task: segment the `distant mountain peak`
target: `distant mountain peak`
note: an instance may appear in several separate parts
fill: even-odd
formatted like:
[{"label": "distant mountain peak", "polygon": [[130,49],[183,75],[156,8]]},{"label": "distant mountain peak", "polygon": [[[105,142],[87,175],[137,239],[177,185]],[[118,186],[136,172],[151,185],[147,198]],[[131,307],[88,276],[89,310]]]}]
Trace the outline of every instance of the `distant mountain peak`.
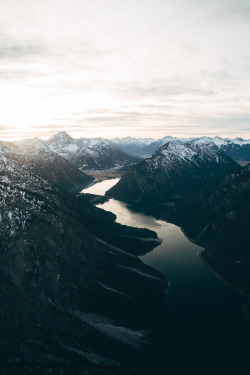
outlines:
[{"label": "distant mountain peak", "polygon": [[63,131],[58,132],[60,133],[55,134],[49,138],[51,139],[47,140],[50,142],[51,141],[55,141],[55,140],[60,142],[62,143],[66,143],[74,141],[74,139],[70,136],[69,136],[67,132]]},{"label": "distant mountain peak", "polygon": [[46,142],[47,141],[40,140],[42,139],[35,137],[37,138],[25,140],[17,143],[18,146],[25,147],[25,146],[32,147],[37,150],[39,151],[41,150],[46,151],[51,153],[51,152]]},{"label": "distant mountain peak", "polygon": [[180,159],[187,159],[192,160],[193,157],[199,157],[200,154],[212,156],[216,154],[221,154],[218,149],[217,150],[213,144],[197,144],[196,142],[192,141],[184,143],[180,140],[174,140],[162,145],[155,153],[152,157],[153,158],[158,155],[162,155],[163,157],[167,158],[175,156],[175,158]]},{"label": "distant mountain peak", "polygon": [[81,170],[98,170],[114,168],[123,168],[132,164],[138,161],[138,158],[126,154],[118,149],[114,143],[110,140],[99,137],[97,138],[84,138],[74,139],[64,132],[60,132],[48,140],[47,143],[50,149],[59,155],[68,160]]}]

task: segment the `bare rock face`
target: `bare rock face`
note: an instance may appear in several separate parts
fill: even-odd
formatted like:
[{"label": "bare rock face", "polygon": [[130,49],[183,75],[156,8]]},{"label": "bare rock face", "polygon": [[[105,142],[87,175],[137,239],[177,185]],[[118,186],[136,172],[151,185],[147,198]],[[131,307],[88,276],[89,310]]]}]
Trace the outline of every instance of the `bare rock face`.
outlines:
[{"label": "bare rock face", "polygon": [[170,142],[164,145],[150,158],[130,168],[116,185],[107,192],[107,196],[123,200],[136,201],[145,201],[167,199],[185,195],[205,185],[234,170],[239,168],[237,163],[214,147],[206,146],[199,146],[193,143],[192,141],[186,144],[177,141],[175,142]]}]

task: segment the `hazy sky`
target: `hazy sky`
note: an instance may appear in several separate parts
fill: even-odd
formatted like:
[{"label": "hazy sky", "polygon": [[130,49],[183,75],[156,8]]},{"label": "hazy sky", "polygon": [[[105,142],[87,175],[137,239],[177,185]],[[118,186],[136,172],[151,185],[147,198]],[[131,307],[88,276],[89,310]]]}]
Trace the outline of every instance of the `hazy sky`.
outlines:
[{"label": "hazy sky", "polygon": [[215,135],[250,138],[250,0],[32,0],[1,0],[0,25],[0,138],[10,139],[37,136],[48,136],[64,129],[73,136],[95,136],[112,137],[126,135],[159,138],[165,135],[186,136]]}]

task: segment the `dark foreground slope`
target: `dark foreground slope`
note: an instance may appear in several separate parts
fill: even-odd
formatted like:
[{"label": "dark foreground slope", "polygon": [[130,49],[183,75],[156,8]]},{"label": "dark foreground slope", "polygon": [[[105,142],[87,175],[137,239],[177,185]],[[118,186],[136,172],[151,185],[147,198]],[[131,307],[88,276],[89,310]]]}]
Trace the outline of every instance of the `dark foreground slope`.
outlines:
[{"label": "dark foreground slope", "polygon": [[[34,173],[30,170],[25,156],[21,161],[9,146],[8,158],[1,147],[0,154],[0,335],[0,366],[1,374],[67,374],[72,375],[95,374],[150,374],[181,373],[184,368],[191,367],[193,373],[206,373],[207,363],[203,361],[206,354],[204,350],[198,361],[193,361],[191,353],[201,346],[199,339],[186,325],[176,322],[163,308],[163,300],[168,283],[159,273],[146,266],[135,256],[108,243],[101,231],[96,235],[101,222],[108,232],[108,222],[113,222],[113,218],[105,215],[82,199],[80,200],[53,186],[41,176]],[[141,232],[134,229],[130,235],[141,237]],[[112,242],[118,241],[115,234],[108,239]],[[143,234],[154,238],[154,233],[149,231]],[[129,228],[124,228],[118,235],[124,230],[128,235]]]},{"label": "dark foreground slope", "polygon": [[250,226],[250,164],[241,170],[230,174],[221,179],[216,183],[202,190],[185,200],[179,202],[177,213],[177,219],[189,236],[195,241],[204,244],[206,248],[202,255],[206,261],[231,283],[238,288],[250,294],[250,234],[249,230]]},{"label": "dark foreground slope", "polygon": [[186,195],[199,188],[238,168],[238,164],[224,154],[212,147],[202,146],[201,147],[190,142],[186,144],[176,142],[172,142],[162,146],[152,157],[130,168],[124,175],[119,182],[105,194],[109,197],[113,197],[121,200],[136,201],[145,201],[166,199]]}]

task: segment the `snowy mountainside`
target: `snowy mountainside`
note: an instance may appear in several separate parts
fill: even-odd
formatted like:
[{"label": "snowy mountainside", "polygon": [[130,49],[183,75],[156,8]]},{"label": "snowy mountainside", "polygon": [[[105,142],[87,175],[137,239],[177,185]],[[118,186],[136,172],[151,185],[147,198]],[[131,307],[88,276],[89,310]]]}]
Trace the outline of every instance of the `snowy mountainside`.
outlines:
[{"label": "snowy mountainside", "polygon": [[215,146],[221,151],[225,153],[233,159],[237,161],[241,161],[250,162],[250,140],[245,140],[241,138],[230,139],[228,138],[222,138],[218,136],[212,137],[203,136],[203,137],[180,138],[167,136],[154,142],[144,148],[145,154],[151,155],[160,147],[165,144],[169,142],[176,142],[178,141],[184,144],[187,143],[192,142],[195,144],[200,145]]},{"label": "snowy mountainside", "polygon": [[217,147],[235,160],[240,161],[250,162],[250,140],[245,140],[241,138],[230,139],[228,138],[222,138],[218,136],[212,137],[205,136],[199,137],[182,138],[170,136],[166,136],[160,139],[146,138],[137,138],[131,137],[107,139],[99,137],[100,138],[84,138],[74,139],[65,132],[60,132],[49,139],[48,143],[50,149],[71,161],[76,154],[76,159],[81,158],[79,154],[85,155],[86,160],[89,155],[98,159],[100,155],[97,150],[101,150],[101,145],[105,145],[106,148],[117,149],[131,156],[144,157],[142,158],[150,157],[161,146],[169,142],[175,142],[188,143],[192,140],[195,144],[202,145],[213,145]]},{"label": "snowy mountainside", "polygon": [[55,185],[57,185],[66,190],[70,190],[82,187],[87,184],[93,180],[93,178],[87,175],[70,162],[56,153],[50,150],[46,142],[40,139],[36,138],[34,139],[21,141],[16,143],[17,151],[24,155],[26,159],[26,164],[33,172],[41,174],[46,180]]},{"label": "snowy mountainside", "polygon": [[222,138],[217,136],[212,138],[208,137],[202,137],[194,139],[194,143],[201,145],[213,145],[233,159],[239,162],[243,162],[243,164],[247,164],[250,160],[250,140],[245,140],[241,138],[230,139],[228,138]]},{"label": "snowy mountainside", "polygon": [[[27,178],[30,171],[31,170],[27,167],[29,163],[27,156],[24,151],[21,150],[13,144],[5,142],[0,142],[0,174],[1,182],[8,183],[10,184],[15,183],[18,187],[29,188],[30,184],[32,185],[31,179]],[[39,178],[35,175],[35,179]],[[33,175],[30,176],[33,177]]]},{"label": "snowy mountainside", "polygon": [[[4,241],[8,241],[9,237],[15,237],[20,231],[25,229],[33,214],[36,214],[42,216],[45,207],[47,208],[54,204],[58,204],[57,198],[53,193],[53,189],[49,183],[40,176],[35,174],[27,167],[28,161],[24,154],[20,153],[15,146],[2,142],[0,144],[0,194],[1,198],[0,203],[0,208],[1,234],[3,235]],[[50,199],[48,202],[47,197],[50,193]]]},{"label": "snowy mountainside", "polygon": [[241,146],[248,145],[250,145],[250,140],[245,140],[241,138],[236,138],[232,139],[228,138],[222,138],[218,136],[213,137],[209,137],[203,136],[204,137],[194,138],[193,139],[194,143],[201,145],[208,145],[213,144],[218,147],[227,146],[225,145],[233,144]]},{"label": "snowy mountainside", "polygon": [[199,146],[191,142],[187,143],[183,143],[179,140],[174,142],[170,142],[160,147],[153,156],[130,168],[116,185],[107,192],[107,196],[127,200],[138,201],[164,199],[185,195],[196,189],[240,167],[237,163],[214,147],[203,146]]},{"label": "snowy mountainside", "polygon": [[154,142],[144,145],[141,149],[139,154],[145,157],[149,157],[153,155],[161,146],[169,142],[186,143],[193,139],[194,138],[179,138],[170,136],[166,136],[160,139],[154,140],[152,141]]},{"label": "snowy mountainside", "polygon": [[232,158],[237,161],[241,161],[250,162],[250,140],[245,140],[241,138],[230,139],[228,138],[222,138],[218,136],[214,137],[209,137],[205,136],[201,137],[182,138],[167,136],[160,139],[156,140],[149,144],[140,147],[134,146],[134,148],[130,148],[130,153],[149,157],[160,147],[165,144],[169,142],[180,142],[184,144],[192,141],[196,144],[201,145],[213,146],[218,147],[219,150],[225,153]]},{"label": "snowy mountainside", "polygon": [[[5,374],[46,373],[68,373],[76,375],[88,373],[89,368],[97,367],[99,373],[111,371],[115,373],[117,368],[122,369],[122,373],[132,374],[139,367],[138,373],[143,373],[141,361],[129,361],[127,355],[128,350],[136,358],[138,351],[145,351],[150,343],[150,353],[157,357],[152,340],[147,338],[150,319],[154,320],[158,317],[167,286],[167,281],[157,272],[144,265],[135,255],[126,252],[126,239],[118,238],[124,251],[101,240],[101,234],[96,238],[92,231],[105,227],[105,234],[115,241],[118,229],[131,240],[131,233],[128,227],[124,227],[114,222],[114,216],[96,208],[82,198],[81,200],[51,184],[42,177],[40,173],[34,173],[30,168],[27,153],[23,149],[11,144],[0,142],[0,273],[1,287],[0,300],[1,312],[0,329],[1,333],[0,352],[1,371]],[[142,232],[136,228],[131,229],[137,245]],[[35,149],[39,151],[45,147],[43,143],[36,142]],[[148,231],[150,240],[156,233]],[[144,246],[144,241],[140,240],[140,246]],[[134,270],[133,275],[126,267]],[[140,321],[144,316],[144,324]]]},{"label": "snowy mountainside", "polygon": [[133,138],[128,137],[124,139],[118,139],[113,140],[120,149],[132,155],[139,155],[143,157],[149,157],[160,147],[165,144],[169,142],[175,142],[188,143],[192,141],[196,144],[200,145],[215,146],[221,151],[225,153],[232,158],[237,161],[241,161],[250,162],[250,140],[245,140],[241,138],[230,139],[228,138],[222,138],[218,136],[212,137],[202,136],[204,137],[199,137],[181,138],[169,136],[166,136],[162,138],[157,140],[152,139],[152,142],[147,142],[151,140],[149,139],[144,142],[143,139],[139,139]]},{"label": "snowy mountainside", "polygon": [[81,141],[78,139],[74,139],[67,134],[66,132],[62,131],[50,137],[48,141],[46,142],[50,150],[54,152],[67,159],[68,159],[68,155],[71,155],[77,152],[81,145]]},{"label": "snowy mountainside", "polygon": [[138,162],[138,158],[129,155],[119,150],[115,144],[109,140],[98,138],[89,139],[85,138],[73,139],[64,132],[60,132],[50,138],[47,142],[50,149],[71,162],[77,167],[82,170],[96,169],[97,170],[109,169],[113,168],[119,169],[130,166],[132,164]]}]

